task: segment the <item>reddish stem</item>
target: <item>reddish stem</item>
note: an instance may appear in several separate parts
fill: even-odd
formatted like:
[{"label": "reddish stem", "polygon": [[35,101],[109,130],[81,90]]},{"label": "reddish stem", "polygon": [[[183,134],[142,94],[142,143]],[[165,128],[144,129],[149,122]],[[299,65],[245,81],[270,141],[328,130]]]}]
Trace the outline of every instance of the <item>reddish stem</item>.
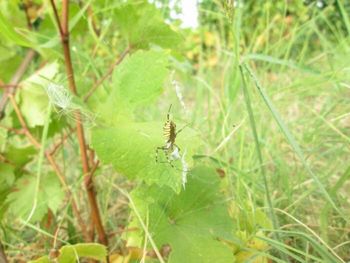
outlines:
[{"label": "reddish stem", "polygon": [[[103,244],[107,246],[108,245],[108,241],[101,219],[97,201],[93,182],[89,166],[89,162],[87,154],[87,150],[82,123],[81,115],[79,111],[75,111],[77,134],[80,150],[82,165],[84,176],[84,182],[87,193],[90,206],[91,210],[91,218],[96,229],[99,237],[99,241]],[[68,78],[69,87],[74,94],[77,95],[77,91],[74,76],[74,72],[72,64],[70,49],[69,44],[69,31],[68,27],[69,21],[69,0],[62,0],[62,19],[61,24],[57,13],[57,9],[53,0],[50,1],[53,7],[56,20],[60,29],[60,35],[63,48],[67,78]]]}]

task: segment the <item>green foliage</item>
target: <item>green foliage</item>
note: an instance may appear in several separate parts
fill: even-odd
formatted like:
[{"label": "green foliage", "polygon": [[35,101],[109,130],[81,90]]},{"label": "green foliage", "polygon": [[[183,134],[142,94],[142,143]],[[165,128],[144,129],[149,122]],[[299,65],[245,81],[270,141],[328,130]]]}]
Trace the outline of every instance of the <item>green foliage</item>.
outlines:
[{"label": "green foliage", "polygon": [[165,23],[158,9],[152,5],[150,5],[145,1],[139,1],[135,3],[131,2],[123,5],[115,10],[116,20],[122,34],[126,36],[131,46],[138,48],[146,48],[153,44],[166,48],[174,48],[181,42],[181,37]]},{"label": "green foliage", "polygon": [[[92,133],[92,145],[101,160],[105,163],[111,163],[117,171],[131,179],[136,179],[144,182],[149,185],[156,184],[159,186],[170,186],[174,191],[179,192],[182,184],[182,170],[184,169],[180,159],[173,161],[175,167],[171,167],[160,149],[159,158],[162,163],[156,163],[156,147],[164,145],[162,134],[162,123],[156,122],[139,123],[128,122],[118,124],[117,128],[108,128],[94,129]],[[198,145],[199,140],[195,132],[188,127],[177,137],[177,143],[181,150],[186,152],[185,158],[187,163],[191,166],[192,162],[191,157]]]},{"label": "green foliage", "polygon": [[10,193],[7,197],[6,202],[9,207],[9,212],[16,218],[21,218],[24,220],[28,218],[34,208],[33,214],[30,221],[32,222],[36,222],[41,220],[47,212],[48,208],[55,214],[58,210],[64,198],[64,193],[61,187],[58,179],[56,175],[50,172],[42,176],[40,182],[39,191],[36,196],[38,197],[36,206],[34,207],[34,203],[36,191],[37,178],[35,176],[27,175],[17,180],[15,186],[16,191]]},{"label": "green foliage", "polygon": [[[159,96],[163,89],[163,85],[168,73],[168,57],[165,52],[151,51],[138,51],[122,62],[113,74],[113,84],[104,96],[108,96],[105,103],[102,103],[99,114],[102,117],[101,126],[92,130],[92,145],[101,160],[106,163],[111,163],[117,171],[129,178],[140,180],[145,182],[149,185],[154,183],[160,186],[167,185],[179,193],[182,182],[181,171],[184,169],[180,159],[174,161],[175,168],[171,167],[167,162],[165,156],[160,160],[164,163],[157,163],[155,158],[157,147],[164,145],[163,137],[161,133],[163,124],[158,122],[151,122],[143,123],[133,122],[132,113],[138,107],[147,105],[151,103]],[[187,163],[191,164],[192,160],[191,156],[198,145],[198,140],[194,131],[187,127],[178,137],[177,142],[178,146],[182,149],[182,153],[186,152],[185,158]],[[115,126],[117,128],[104,128],[106,124]],[[163,155],[162,150],[159,155]]]},{"label": "green foliage", "polygon": [[[181,30],[175,26],[173,12],[179,12],[180,1],[155,0],[119,1],[101,0],[91,1],[69,1],[69,56],[64,53],[51,1],[0,1],[0,89],[1,97],[12,80],[20,77],[19,85],[14,88],[16,102],[26,125],[21,124],[11,100],[5,107],[4,118],[0,120],[0,198],[1,242],[10,261],[59,262],[106,261],[106,256],[110,255],[110,262],[253,262],[257,263],[297,261],[302,262],[345,262],[348,258],[347,230],[349,226],[347,182],[350,174],[347,160],[349,153],[348,121],[350,108],[345,94],[349,87],[348,60],[349,4],[342,1],[329,1],[320,9],[315,2],[267,1],[258,4],[253,1],[198,1],[201,27],[193,30]],[[162,151],[165,145],[163,127],[171,103],[170,119],[174,121],[178,130],[186,126],[174,139],[180,152]],[[29,47],[38,51],[23,73],[18,70]],[[109,242],[108,248],[91,242],[104,239],[96,218],[100,218]],[[69,61],[73,68],[77,94],[68,90],[72,79]],[[61,20],[62,1],[54,1]],[[240,76],[239,67],[244,65],[250,70]],[[85,158],[86,153],[90,173],[86,172]],[[85,138],[86,149],[84,153],[81,135]],[[307,171],[317,183],[313,184],[308,178]],[[93,91],[88,101],[84,96]],[[50,255],[35,259],[49,251]],[[244,94],[248,110],[244,105]]]},{"label": "green foliage", "polygon": [[14,167],[8,164],[4,163],[0,163],[0,175],[1,173],[0,182],[0,199],[3,201],[11,188],[15,180],[15,178]]},{"label": "green foliage", "polygon": [[20,108],[27,123],[28,127],[43,126],[45,122],[46,110],[49,102],[47,94],[45,89],[49,85],[50,81],[47,81],[54,78],[58,71],[58,65],[56,62],[49,64],[44,67],[25,80],[21,83],[22,87],[20,90],[19,94],[21,102]]},{"label": "green foliage", "polygon": [[15,30],[9,21],[5,18],[1,12],[0,13],[0,35],[7,40],[7,41],[12,42],[18,45],[23,46],[29,47],[33,44],[24,37],[15,31]]},{"label": "green foliage", "polygon": [[[106,262],[107,251],[105,246],[99,244],[89,243],[82,243],[84,244],[66,245],[61,247],[59,251],[59,255],[55,262],[62,263],[70,263],[81,262],[78,260],[84,258],[86,259],[97,260],[100,262]],[[47,255],[36,260],[30,261],[32,263],[41,263],[52,262]]]},{"label": "green foliage", "polygon": [[141,106],[149,104],[155,100],[160,95],[163,90],[164,81],[168,74],[168,57],[165,52],[151,51],[138,51],[127,58],[118,66],[113,75],[113,83],[99,98],[100,103],[98,107],[99,109],[99,115],[106,124],[114,124],[131,118],[131,114],[137,106]]},{"label": "green foliage", "polygon": [[139,187],[132,192],[132,198],[144,221],[148,223],[148,230],[152,235],[156,243],[159,248],[165,245],[170,245],[172,250],[169,257],[169,262],[182,262],[185,257],[187,262],[231,262],[234,260],[233,253],[228,245],[223,242],[226,240],[234,240],[234,231],[235,227],[232,218],[228,215],[227,205],[224,195],[220,193],[220,181],[217,174],[214,169],[206,167],[196,167],[190,172],[186,189],[179,194],[176,194],[166,187],[161,188],[157,187]]},{"label": "green foliage", "polygon": [[21,147],[17,147],[13,145],[8,145],[5,152],[3,153],[5,158],[9,160],[11,160],[11,164],[15,166],[17,170],[20,169],[33,159],[33,157],[36,152],[33,146]]}]

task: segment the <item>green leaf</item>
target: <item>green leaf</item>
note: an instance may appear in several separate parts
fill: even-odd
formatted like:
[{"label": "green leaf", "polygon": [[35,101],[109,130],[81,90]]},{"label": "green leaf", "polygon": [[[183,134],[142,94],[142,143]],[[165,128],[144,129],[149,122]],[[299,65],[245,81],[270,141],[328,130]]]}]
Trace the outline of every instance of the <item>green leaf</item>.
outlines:
[{"label": "green leaf", "polygon": [[100,116],[108,123],[116,123],[117,121],[121,121],[123,115],[130,116],[133,109],[138,106],[143,105],[147,105],[160,95],[163,90],[163,84],[168,74],[168,57],[165,52],[149,51],[138,51],[131,56],[126,58],[116,69],[113,75],[113,83],[105,95],[107,101],[99,106]]},{"label": "green leaf", "polygon": [[[40,221],[47,212],[49,207],[53,213],[56,213],[64,198],[64,193],[61,188],[60,183],[56,175],[52,173],[49,173],[41,177],[41,179],[38,196],[38,201],[33,215],[30,222]],[[16,217],[26,219],[31,212],[33,206],[35,195],[36,183],[36,177],[30,175],[26,175],[16,181],[15,187],[15,191],[9,194],[6,201],[9,205],[9,212]]]},{"label": "green leaf", "polygon": [[[182,171],[183,169],[181,160],[172,161],[175,168],[170,166],[163,151],[159,150],[159,163],[156,162],[156,147],[164,145],[162,130],[163,123],[153,122],[146,123],[120,123],[117,128],[106,128],[94,129],[92,132],[92,146],[96,151],[101,161],[107,163],[111,163],[118,172],[132,179],[142,180],[149,185],[156,184],[160,186],[167,185],[177,192],[181,189],[182,181]],[[181,149],[180,153],[181,155],[186,151],[185,159],[190,168],[192,161],[192,156],[196,148],[200,143],[197,134],[189,128],[185,128],[176,138],[176,143]]]},{"label": "green leaf", "polygon": [[[171,246],[171,251],[168,262],[172,263],[177,262],[194,262],[234,262],[233,252],[222,240],[234,240],[233,234],[235,231],[233,222],[228,213],[226,199],[219,189],[219,177],[213,168],[201,167],[197,167],[190,174],[186,189],[178,195],[166,188],[150,187],[144,187],[136,189],[132,194],[132,198],[141,217],[143,217],[145,223],[148,214],[148,230],[154,240],[159,248],[165,245]],[[148,201],[148,211],[144,208]]]},{"label": "green leaf", "polygon": [[78,259],[83,257],[86,258],[97,260],[104,262],[106,261],[107,252],[106,247],[100,244],[90,243],[84,243],[80,244],[70,245],[63,246],[60,250],[60,255],[58,258],[58,262],[61,263],[74,263],[79,261]]},{"label": "green leaf", "polygon": [[33,45],[26,38],[21,35],[17,33],[13,26],[5,17],[0,11],[0,35],[4,38],[9,41],[17,44],[21,46],[31,47]]},{"label": "green leaf", "polygon": [[165,48],[174,48],[180,43],[181,39],[180,35],[171,29],[170,26],[165,23],[158,9],[145,1],[140,1],[122,5],[122,6],[115,11],[116,18],[116,22],[120,29],[121,33],[127,37],[132,47],[141,48],[147,48],[151,43]]},{"label": "green leaf", "polygon": [[8,146],[5,153],[3,153],[6,159],[11,160],[11,163],[15,164],[17,169],[19,169],[32,160],[33,156],[37,151],[36,150],[33,146],[29,146],[21,148],[16,147],[12,145],[8,145]]},{"label": "green leaf", "polygon": [[55,62],[47,65],[25,80],[21,84],[22,89],[19,89],[19,95],[21,100],[20,107],[22,113],[29,127],[42,126],[44,125],[46,115],[45,111],[48,105],[48,97],[45,88],[49,83],[49,79],[53,79],[58,72],[58,63]]}]

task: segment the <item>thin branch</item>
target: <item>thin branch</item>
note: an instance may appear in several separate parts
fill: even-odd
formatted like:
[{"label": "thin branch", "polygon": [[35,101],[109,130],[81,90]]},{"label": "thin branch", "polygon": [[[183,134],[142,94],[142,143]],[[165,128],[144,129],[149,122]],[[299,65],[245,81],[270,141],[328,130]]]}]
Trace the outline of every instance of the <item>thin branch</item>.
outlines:
[{"label": "thin branch", "polygon": [[84,97],[84,102],[86,102],[96,89],[112,74],[115,67],[121,63],[125,57],[130,51],[130,47],[128,47],[119,55],[117,59],[109,68],[107,72],[102,78],[98,80],[95,84],[88,92]]},{"label": "thin branch", "polygon": [[92,9],[91,5],[89,5],[87,10],[89,18],[90,18],[91,22],[94,32],[97,36],[99,36],[101,31],[100,28],[98,28],[96,21],[94,18],[95,18],[94,13]]},{"label": "thin branch", "polygon": [[8,88],[15,87],[15,88],[19,85],[17,84],[0,84],[0,88],[6,88],[4,89]]},{"label": "thin branch", "polygon": [[3,246],[0,240],[0,263],[8,263],[8,262]]},{"label": "thin branch", "polygon": [[9,84],[7,84],[8,87],[2,97],[0,101],[0,120],[4,117],[5,113],[5,109],[8,101],[8,96],[11,95],[15,94],[16,89],[17,85],[22,77],[29,66],[31,61],[33,60],[37,53],[33,50],[29,49],[25,57],[13,76]]},{"label": "thin branch", "polygon": [[[108,240],[103,227],[101,219],[95,192],[94,185],[92,180],[92,176],[89,176],[90,174],[89,162],[87,154],[87,149],[85,141],[84,130],[82,124],[80,111],[75,111],[76,120],[77,136],[78,138],[80,150],[82,164],[84,177],[84,182],[87,193],[90,206],[91,210],[91,218],[96,229],[99,237],[99,241],[103,244],[107,246],[108,244]],[[55,4],[53,0],[50,0],[55,13],[56,18],[59,28],[61,28],[60,33],[61,40],[64,54],[66,71],[67,76],[70,90],[77,96],[77,91],[74,76],[74,72],[71,57],[69,43],[69,32],[68,28],[69,20],[69,0],[62,0],[62,20],[60,24],[59,21]]]},{"label": "thin branch", "polygon": [[10,127],[8,127],[4,125],[0,124],[0,128],[7,130],[8,132],[12,132],[16,134],[24,134],[24,130],[22,129],[18,129]]},{"label": "thin branch", "polygon": [[61,36],[62,34],[63,36],[63,31],[61,25],[60,20],[56,6],[54,2],[54,0],[50,0],[51,2],[52,7],[54,12],[54,15],[56,22],[57,25]]},{"label": "thin branch", "polygon": [[67,40],[69,40],[68,38],[69,34],[69,30],[68,26],[69,20],[69,0],[62,0],[62,17],[61,26],[63,33],[63,35],[67,36]]},{"label": "thin branch", "polygon": [[75,132],[76,129],[74,128],[70,128],[69,131],[64,134],[58,142],[54,144],[51,151],[50,150],[50,155],[52,155],[53,156],[57,151],[64,143],[73,132]]}]

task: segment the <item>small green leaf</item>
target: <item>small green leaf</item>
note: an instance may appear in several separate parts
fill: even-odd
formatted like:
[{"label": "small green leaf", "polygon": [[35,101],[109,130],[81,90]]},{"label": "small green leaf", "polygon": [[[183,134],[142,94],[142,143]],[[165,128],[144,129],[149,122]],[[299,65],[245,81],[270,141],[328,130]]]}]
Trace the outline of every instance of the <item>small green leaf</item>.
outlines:
[{"label": "small green leaf", "polygon": [[58,71],[58,64],[55,62],[47,65],[25,80],[21,83],[21,87],[22,87],[19,91],[19,95],[21,99],[20,108],[23,115],[29,127],[42,126],[44,125],[46,116],[45,110],[47,109],[48,101],[48,97],[46,93],[45,88],[49,83],[48,79],[52,79],[56,75]]},{"label": "small green leaf", "polygon": [[[112,164],[118,172],[132,179],[142,180],[148,184],[167,185],[177,192],[181,189],[183,167],[180,159],[172,162],[175,168],[170,166],[166,159],[162,150],[158,152],[160,162],[156,162],[156,148],[165,144],[163,140],[162,129],[163,123],[148,122],[146,123],[120,123],[117,128],[108,128],[94,129],[92,132],[92,146],[96,151],[99,157],[103,162]],[[194,150],[199,146],[200,142],[196,133],[189,128],[185,128],[176,138],[176,144],[181,148],[180,155],[186,151],[185,161],[191,166]]]},{"label": "small green leaf", "polygon": [[15,164],[17,169],[19,169],[32,160],[33,156],[37,151],[36,150],[33,146],[29,146],[21,148],[18,148],[12,145],[8,145],[7,149],[6,147],[6,152],[3,153],[6,159],[11,160],[11,163]]},{"label": "small green leaf", "polygon": [[59,251],[59,256],[56,261],[50,260],[48,256],[44,256],[29,262],[32,263],[47,263],[52,262],[65,263],[69,263],[82,262],[78,260],[84,258],[98,260],[101,262],[106,262],[107,252],[106,247],[100,244],[92,243],[79,243],[81,244],[67,245],[62,247]]},{"label": "small green leaf", "polygon": [[[219,184],[219,178],[214,169],[203,167],[198,167],[190,173],[188,182],[185,190],[178,195],[166,188],[150,187],[148,188],[143,186],[135,190],[132,194],[133,199],[139,212],[145,221],[148,213],[148,230],[159,248],[165,245],[169,245],[171,249],[168,262],[172,263],[183,262],[184,258],[188,263],[195,262],[234,262],[233,250],[219,240],[234,240],[233,234],[235,230],[233,222],[228,213],[227,205],[224,195],[220,193]],[[148,212],[144,207],[149,201]]]},{"label": "small green leaf", "polygon": [[100,244],[90,243],[83,243],[81,244],[69,245],[63,246],[60,250],[60,255],[58,258],[58,262],[61,263],[72,263],[79,262],[79,258],[87,258],[97,260],[104,262],[106,261],[107,252],[106,247]]},{"label": "small green leaf", "polygon": [[[40,221],[47,212],[49,207],[55,214],[58,209],[64,198],[64,193],[61,187],[58,179],[56,175],[52,173],[49,173],[43,176],[42,176],[39,189],[37,205],[36,205],[34,213],[31,219],[31,223],[32,222]],[[15,186],[15,190],[7,196],[6,203],[9,204],[9,212],[16,217],[19,217],[25,219],[28,217],[33,207],[35,197],[36,183],[36,177],[30,175],[26,175],[17,180]]]},{"label": "small green leaf", "polygon": [[147,48],[151,43],[165,48],[174,48],[180,43],[181,39],[180,35],[170,28],[170,26],[165,23],[158,9],[145,1],[140,1],[138,2],[128,3],[115,10],[116,20],[122,34],[126,36],[129,41],[131,46],[138,48]]}]

